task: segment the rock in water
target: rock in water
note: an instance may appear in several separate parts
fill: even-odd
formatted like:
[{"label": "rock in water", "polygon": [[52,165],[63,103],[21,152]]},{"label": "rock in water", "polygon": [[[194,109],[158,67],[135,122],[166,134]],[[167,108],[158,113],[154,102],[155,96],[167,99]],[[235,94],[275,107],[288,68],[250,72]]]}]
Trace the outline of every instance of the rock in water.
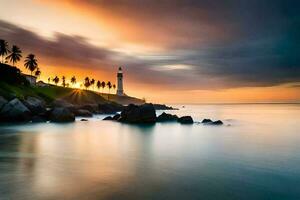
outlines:
[{"label": "rock in water", "polygon": [[37,116],[33,116],[31,120],[33,124],[34,123],[37,123],[46,122],[47,120],[45,116],[39,115],[35,115]]},{"label": "rock in water", "polygon": [[93,115],[89,110],[81,109],[77,110],[76,109],[73,113],[76,115],[74,116],[85,117],[92,117]]},{"label": "rock in water", "polygon": [[223,125],[223,122],[221,120],[213,121],[209,119],[203,119],[202,122],[204,125]]},{"label": "rock in water", "polygon": [[37,98],[33,97],[29,97],[24,101],[24,105],[34,114],[38,114],[45,113],[46,111],[46,106],[45,102]]},{"label": "rock in water", "polygon": [[50,114],[50,121],[53,122],[71,122],[75,121],[75,116],[69,109],[62,107],[58,108],[54,108]]},{"label": "rock in water", "polygon": [[168,114],[164,112],[162,114],[157,117],[156,121],[159,122],[165,122],[172,121],[176,121],[178,120],[178,116],[176,115]]},{"label": "rock in water", "polygon": [[213,122],[212,121],[212,125],[223,125],[223,122],[221,120],[218,120]]},{"label": "rock in water", "polygon": [[1,109],[8,101],[1,96],[0,97],[0,111]]},{"label": "rock in water", "polygon": [[121,105],[114,103],[105,103],[103,104],[99,104],[98,107],[99,113],[106,114],[113,114],[117,112],[122,111],[124,107]]},{"label": "rock in water", "polygon": [[125,109],[121,112],[121,116],[118,121],[122,122],[131,123],[152,123],[156,122],[156,115],[154,107],[152,104],[144,104],[139,106],[131,104],[124,108]]},{"label": "rock in water", "polygon": [[30,111],[19,99],[15,98],[7,103],[3,106],[0,112],[0,117],[1,121],[8,121],[12,122],[15,121],[29,121],[31,117],[31,113]]},{"label": "rock in water", "polygon": [[174,108],[170,106],[168,106],[164,104],[153,104],[153,105],[156,111],[157,110],[179,110],[176,108]]},{"label": "rock in water", "polygon": [[106,117],[102,120],[112,120],[114,119],[110,116]]},{"label": "rock in water", "polygon": [[182,124],[193,124],[193,120],[191,116],[185,116],[178,118],[178,120],[177,121]]},{"label": "rock in water", "polygon": [[79,110],[86,110],[92,113],[97,113],[98,111],[98,104],[88,104],[80,106],[79,105]]},{"label": "rock in water", "polygon": [[113,116],[112,119],[117,121],[121,116],[120,114],[117,114]]},{"label": "rock in water", "polygon": [[214,122],[210,119],[203,119],[201,123],[211,123]]}]

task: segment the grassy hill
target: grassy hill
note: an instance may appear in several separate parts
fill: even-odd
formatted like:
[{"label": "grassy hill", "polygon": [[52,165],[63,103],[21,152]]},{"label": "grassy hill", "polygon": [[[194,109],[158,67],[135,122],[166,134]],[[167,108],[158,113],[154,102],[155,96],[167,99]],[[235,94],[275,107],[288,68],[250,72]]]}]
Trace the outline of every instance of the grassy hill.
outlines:
[{"label": "grassy hill", "polygon": [[104,103],[115,102],[124,105],[132,103],[136,104],[140,104],[145,103],[140,99],[136,98],[127,96],[119,96],[112,94],[101,94],[96,92],[85,90],[77,89],[62,87],[51,85],[43,87],[31,86],[29,84],[22,76],[19,70],[8,65],[4,64],[0,64],[0,95],[7,99],[11,99],[17,96],[19,99],[23,99],[29,96],[39,97],[43,99],[48,103],[50,103],[58,99],[64,100],[70,103],[79,105],[84,104]]},{"label": "grassy hill", "polygon": [[140,104],[146,103],[145,102],[144,100],[133,97],[127,96],[119,96],[115,94],[107,94],[103,93],[105,94],[99,94],[106,99],[108,99],[110,101],[116,102],[123,105],[127,105],[131,103],[139,105]]},{"label": "grassy hill", "polygon": [[114,94],[102,94],[95,92],[86,90],[67,88],[56,86],[37,87],[31,86],[17,85],[13,85],[2,82],[0,82],[0,95],[7,99],[11,99],[17,96],[19,99],[23,99],[29,96],[39,97],[43,99],[48,103],[50,103],[58,99],[64,100],[70,103],[78,105],[86,104],[103,103],[115,102],[120,104],[125,105],[132,103],[137,104],[141,104],[145,102],[140,99],[132,97],[126,96],[118,96]]}]

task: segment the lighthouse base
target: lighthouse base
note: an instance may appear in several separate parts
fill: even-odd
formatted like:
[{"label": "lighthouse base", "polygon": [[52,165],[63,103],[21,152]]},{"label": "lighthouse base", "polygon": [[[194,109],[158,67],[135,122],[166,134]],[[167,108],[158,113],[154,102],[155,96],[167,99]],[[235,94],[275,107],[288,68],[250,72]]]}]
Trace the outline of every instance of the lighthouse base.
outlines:
[{"label": "lighthouse base", "polygon": [[122,91],[124,90],[117,90],[117,93],[115,93],[119,96],[125,96],[124,92]]}]

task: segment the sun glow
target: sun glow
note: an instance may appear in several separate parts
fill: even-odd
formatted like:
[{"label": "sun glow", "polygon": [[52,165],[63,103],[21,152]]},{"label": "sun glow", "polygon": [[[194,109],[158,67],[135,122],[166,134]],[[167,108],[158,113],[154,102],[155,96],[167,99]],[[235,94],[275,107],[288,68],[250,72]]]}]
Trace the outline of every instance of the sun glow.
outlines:
[{"label": "sun glow", "polygon": [[[182,14],[182,20],[174,17],[179,13],[158,13],[161,18],[136,10],[125,4],[109,4],[112,2],[84,1],[63,0],[59,1],[45,0],[11,0],[5,2],[5,9],[1,9],[0,16],[1,21],[9,24],[0,31],[0,36],[5,30],[9,30],[5,37],[11,37],[9,41],[10,45],[21,43],[23,58],[30,53],[35,53],[42,73],[39,79],[46,83],[55,76],[60,77],[59,87],[62,83],[61,80],[62,76],[66,76],[66,82],[71,88],[80,89],[85,89],[84,84],[85,77],[93,78],[97,81],[110,81],[116,84],[116,69],[120,66],[129,67],[124,76],[124,86],[128,95],[139,97],[144,97],[149,101],[171,103],[185,102],[189,103],[222,102],[300,102],[300,87],[292,87],[284,85],[291,78],[296,81],[298,68],[288,69],[287,75],[295,73],[292,77],[283,77],[285,73],[275,73],[272,79],[271,83],[262,81],[264,73],[260,77],[261,84],[257,84],[250,79],[250,83],[244,81],[242,77],[250,71],[255,77],[259,65],[249,69],[241,65],[239,69],[230,66],[248,59],[241,59],[230,51],[236,46],[235,36],[230,31],[235,31],[230,24],[217,23],[204,13],[200,21],[192,21],[197,14],[187,21]],[[223,48],[217,49],[218,45],[225,45],[224,49],[228,48],[228,52],[222,52],[216,57],[211,57],[214,52]],[[28,70],[23,68],[23,59],[16,64],[22,71],[28,74]],[[98,92],[109,92],[107,88],[98,90],[95,86],[88,89]],[[225,28],[229,29],[231,36],[227,38],[227,32],[220,32]],[[70,80],[72,76],[76,76],[77,82],[73,85]],[[210,47],[205,45],[211,38],[215,39]],[[157,12],[166,11],[163,7],[157,7]],[[202,27],[200,32],[196,32],[198,24]],[[217,61],[217,65],[211,64],[210,61]],[[133,12],[126,15],[127,9]],[[229,47],[225,44],[233,42]],[[251,55],[245,55],[251,60]],[[187,28],[178,30],[178,27]],[[206,63],[202,64],[202,58]],[[28,39],[24,38],[27,33]],[[251,50],[249,54],[255,53]],[[202,32],[212,34],[202,34]],[[230,80],[232,76],[234,80]]]}]

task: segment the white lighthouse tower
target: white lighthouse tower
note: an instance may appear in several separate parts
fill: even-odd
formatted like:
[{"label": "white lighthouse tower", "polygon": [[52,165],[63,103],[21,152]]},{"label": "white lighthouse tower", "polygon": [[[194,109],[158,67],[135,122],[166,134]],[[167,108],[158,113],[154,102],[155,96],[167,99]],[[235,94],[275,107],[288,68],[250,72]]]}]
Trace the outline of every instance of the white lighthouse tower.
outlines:
[{"label": "white lighthouse tower", "polygon": [[122,69],[123,68],[119,67],[117,75],[117,95],[122,96],[124,96],[125,95],[123,89],[123,74]]}]

